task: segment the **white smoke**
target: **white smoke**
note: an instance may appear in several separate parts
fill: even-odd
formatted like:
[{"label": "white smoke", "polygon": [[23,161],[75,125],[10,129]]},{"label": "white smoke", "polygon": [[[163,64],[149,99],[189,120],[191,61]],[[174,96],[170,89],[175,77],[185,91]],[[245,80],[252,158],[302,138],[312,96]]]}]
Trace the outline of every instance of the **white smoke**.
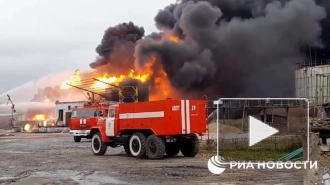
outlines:
[{"label": "white smoke", "polygon": [[37,80],[33,80],[29,82],[17,87],[10,90],[2,94],[0,94],[0,103],[3,103],[1,104],[7,103],[8,98],[6,94],[10,95],[11,98],[14,103],[25,102],[29,102],[33,99],[35,94],[37,94],[38,90],[38,88],[43,88],[47,86],[54,87],[58,85],[61,85],[62,82],[68,79],[73,75],[74,71],[66,71],[58,73],[47,75]]}]

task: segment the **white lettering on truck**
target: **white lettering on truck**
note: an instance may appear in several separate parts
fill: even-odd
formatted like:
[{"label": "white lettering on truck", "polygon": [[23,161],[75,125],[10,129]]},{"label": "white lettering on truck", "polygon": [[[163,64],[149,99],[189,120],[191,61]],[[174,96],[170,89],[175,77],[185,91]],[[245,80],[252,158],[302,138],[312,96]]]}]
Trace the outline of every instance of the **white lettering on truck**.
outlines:
[{"label": "white lettering on truck", "polygon": [[180,110],[180,106],[178,105],[173,105],[172,107],[172,111],[179,111]]}]

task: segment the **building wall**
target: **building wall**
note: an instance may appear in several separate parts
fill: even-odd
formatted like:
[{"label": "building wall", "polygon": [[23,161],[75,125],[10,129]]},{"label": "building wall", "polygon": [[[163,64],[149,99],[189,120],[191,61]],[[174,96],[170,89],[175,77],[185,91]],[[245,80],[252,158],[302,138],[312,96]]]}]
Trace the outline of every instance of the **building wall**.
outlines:
[{"label": "building wall", "polygon": [[57,103],[55,109],[55,119],[57,120],[59,117],[59,110],[61,110],[62,108],[63,112],[64,112],[68,111],[68,107],[71,106],[71,108],[74,108],[76,106],[82,106],[87,102],[64,102],[62,103]]}]

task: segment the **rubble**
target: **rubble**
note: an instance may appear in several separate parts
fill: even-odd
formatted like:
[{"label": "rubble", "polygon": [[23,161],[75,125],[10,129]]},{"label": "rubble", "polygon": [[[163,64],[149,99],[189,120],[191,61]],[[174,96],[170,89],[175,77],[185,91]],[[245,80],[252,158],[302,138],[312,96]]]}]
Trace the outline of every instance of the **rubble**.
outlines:
[{"label": "rubble", "polygon": [[330,118],[325,118],[327,119],[311,119],[310,122],[310,130],[314,131],[310,133],[310,139],[309,144],[310,142],[309,151],[309,160],[312,161],[317,161],[318,163],[318,169],[309,169],[305,171],[305,175],[304,184],[307,185],[311,185],[323,183],[324,184],[330,183],[330,182],[327,178],[328,173],[330,173],[330,146],[329,139],[325,139],[328,141],[325,143],[322,142],[322,137],[327,137],[319,133],[322,130],[326,130],[328,133],[328,129],[330,132]]},{"label": "rubble", "polygon": [[310,119],[310,129],[313,130],[318,130],[322,129],[326,130],[330,130],[330,118],[325,118],[323,119]]}]

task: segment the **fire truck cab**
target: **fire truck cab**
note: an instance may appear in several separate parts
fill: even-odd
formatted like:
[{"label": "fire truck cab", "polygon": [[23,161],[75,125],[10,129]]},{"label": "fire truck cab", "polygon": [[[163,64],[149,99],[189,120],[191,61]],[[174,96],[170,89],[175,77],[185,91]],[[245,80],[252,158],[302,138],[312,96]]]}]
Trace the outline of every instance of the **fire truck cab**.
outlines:
[{"label": "fire truck cab", "polygon": [[180,152],[187,157],[192,157],[196,156],[199,150],[199,141],[197,135],[203,135],[206,131],[207,127],[206,123],[207,115],[206,100],[169,100],[163,100],[146,102],[124,103],[109,106],[107,112],[103,113],[107,116],[98,116],[97,123],[91,130],[89,134],[92,138],[92,152],[96,155],[104,155],[109,147],[123,146],[126,153],[137,158],[142,158],[146,156],[151,159],[161,159],[165,154],[168,156],[175,156]]},{"label": "fire truck cab", "polygon": [[90,105],[88,106],[84,105],[84,106],[73,108],[70,120],[70,134],[73,135],[73,138],[75,142],[80,142],[82,138],[92,139],[90,138],[92,137],[90,134],[92,126],[93,127],[97,125],[98,119],[107,115],[108,109],[107,107],[104,107],[96,105]]}]

